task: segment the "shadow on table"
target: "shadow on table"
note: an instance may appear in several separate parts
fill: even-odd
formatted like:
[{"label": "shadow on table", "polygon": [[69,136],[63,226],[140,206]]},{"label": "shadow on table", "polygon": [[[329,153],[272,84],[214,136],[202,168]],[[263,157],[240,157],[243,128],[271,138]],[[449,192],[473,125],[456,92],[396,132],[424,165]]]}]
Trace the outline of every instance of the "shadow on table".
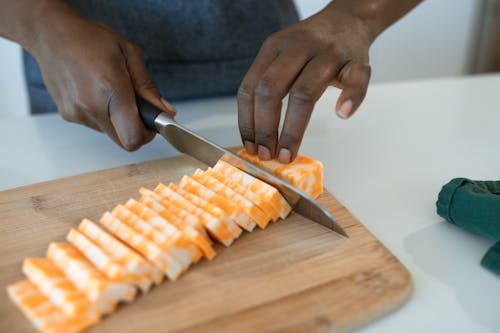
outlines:
[{"label": "shadow on table", "polygon": [[[413,257],[416,265],[424,271],[455,290],[457,299],[465,312],[470,319],[490,329],[494,332],[500,332],[500,311],[494,304],[498,304],[500,297],[500,279],[495,275],[487,271],[480,266],[480,260],[490,245],[490,241],[484,238],[467,232],[453,225],[443,222],[423,229],[411,235],[404,240],[404,247]],[[437,243],[443,243],[439,246],[441,253],[435,253],[436,246],[431,245]],[[460,261],[455,259],[461,257]]]}]

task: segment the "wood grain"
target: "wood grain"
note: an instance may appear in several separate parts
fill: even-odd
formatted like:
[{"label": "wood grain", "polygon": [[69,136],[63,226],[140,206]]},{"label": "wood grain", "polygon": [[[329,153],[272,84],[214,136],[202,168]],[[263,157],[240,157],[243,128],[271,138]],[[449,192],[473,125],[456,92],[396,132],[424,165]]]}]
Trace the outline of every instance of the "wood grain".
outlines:
[{"label": "wood grain", "polygon": [[[301,332],[348,331],[395,309],[404,303],[411,293],[411,277],[402,264],[344,207],[329,192],[319,197],[319,202],[334,215],[350,237],[347,241],[331,231],[296,214],[265,229],[245,234],[229,248],[216,247],[218,254],[213,262],[203,261],[194,266],[177,282],[166,282],[152,290],[149,294],[138,297],[132,304],[121,306],[117,312],[107,318],[90,332]],[[185,174],[192,174],[196,168],[204,166],[191,158],[184,156],[125,166],[81,175],[0,192],[0,285],[4,291],[0,303],[0,332],[28,332],[33,330],[23,316],[7,298],[4,287],[22,278],[21,263],[24,257],[43,256],[50,241],[62,241],[71,227],[75,227],[83,217],[97,220],[102,213],[131,197],[137,198],[139,186],[153,187],[159,182],[177,182]]]}]

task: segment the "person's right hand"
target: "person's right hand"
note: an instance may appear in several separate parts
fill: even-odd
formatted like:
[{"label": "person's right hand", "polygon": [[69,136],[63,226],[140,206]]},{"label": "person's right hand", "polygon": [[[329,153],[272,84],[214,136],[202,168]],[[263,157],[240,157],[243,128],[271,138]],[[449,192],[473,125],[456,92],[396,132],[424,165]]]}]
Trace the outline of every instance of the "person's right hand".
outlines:
[{"label": "person's right hand", "polygon": [[30,51],[38,63],[45,83],[50,94],[55,101],[59,112],[65,120],[81,124],[105,133],[120,146],[129,151],[135,150],[152,139],[155,135],[145,127],[140,119],[135,96],[138,95],[163,111],[175,114],[175,109],[162,98],[145,65],[141,49],[107,26],[87,19],[79,15],[64,2],[46,5],[40,15],[39,29]]}]

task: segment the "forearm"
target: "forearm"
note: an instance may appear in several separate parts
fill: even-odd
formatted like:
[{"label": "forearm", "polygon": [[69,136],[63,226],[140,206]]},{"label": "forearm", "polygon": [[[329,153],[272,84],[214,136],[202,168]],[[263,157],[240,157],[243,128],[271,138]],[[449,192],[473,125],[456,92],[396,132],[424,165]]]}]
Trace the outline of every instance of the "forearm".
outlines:
[{"label": "forearm", "polygon": [[388,27],[402,17],[419,4],[423,0],[339,0],[335,0],[326,7],[325,10],[331,10],[340,11],[361,19],[369,28],[373,38],[374,39]]},{"label": "forearm", "polygon": [[44,17],[44,13],[46,9],[61,7],[68,7],[64,0],[0,0],[0,36],[6,38],[19,44],[29,52],[31,52],[37,39],[39,27],[43,25],[39,23]]}]

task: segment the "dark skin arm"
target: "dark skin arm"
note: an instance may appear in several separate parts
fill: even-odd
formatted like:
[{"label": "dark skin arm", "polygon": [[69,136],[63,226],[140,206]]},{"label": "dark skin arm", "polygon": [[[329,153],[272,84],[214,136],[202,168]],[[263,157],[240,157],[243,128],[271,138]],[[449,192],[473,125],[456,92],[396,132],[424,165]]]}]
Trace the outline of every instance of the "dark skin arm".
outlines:
[{"label": "dark skin arm", "polygon": [[[286,29],[273,34],[265,41],[252,65],[242,82],[238,92],[238,123],[243,144],[250,154],[258,154],[259,158],[266,160],[277,158],[283,163],[289,163],[295,159],[314,106],[328,86],[333,85],[343,90],[335,108],[339,117],[346,119],[354,113],[365,97],[370,76],[370,69],[368,51],[375,38],[385,29],[421,2],[420,0],[335,0],[317,14]],[[278,128],[281,115],[282,99],[289,95],[287,108],[282,131],[278,134]]]},{"label": "dark skin arm", "polygon": [[135,96],[139,95],[163,111],[175,114],[174,108],[162,98],[145,65],[141,49],[107,26],[90,20],[81,16],[62,0],[0,0],[0,35],[18,43],[37,59],[45,84],[56,104],[59,112],[65,120],[76,122],[105,133],[120,146],[128,150],[135,150],[152,139],[155,135],[145,128],[139,116]]}]

